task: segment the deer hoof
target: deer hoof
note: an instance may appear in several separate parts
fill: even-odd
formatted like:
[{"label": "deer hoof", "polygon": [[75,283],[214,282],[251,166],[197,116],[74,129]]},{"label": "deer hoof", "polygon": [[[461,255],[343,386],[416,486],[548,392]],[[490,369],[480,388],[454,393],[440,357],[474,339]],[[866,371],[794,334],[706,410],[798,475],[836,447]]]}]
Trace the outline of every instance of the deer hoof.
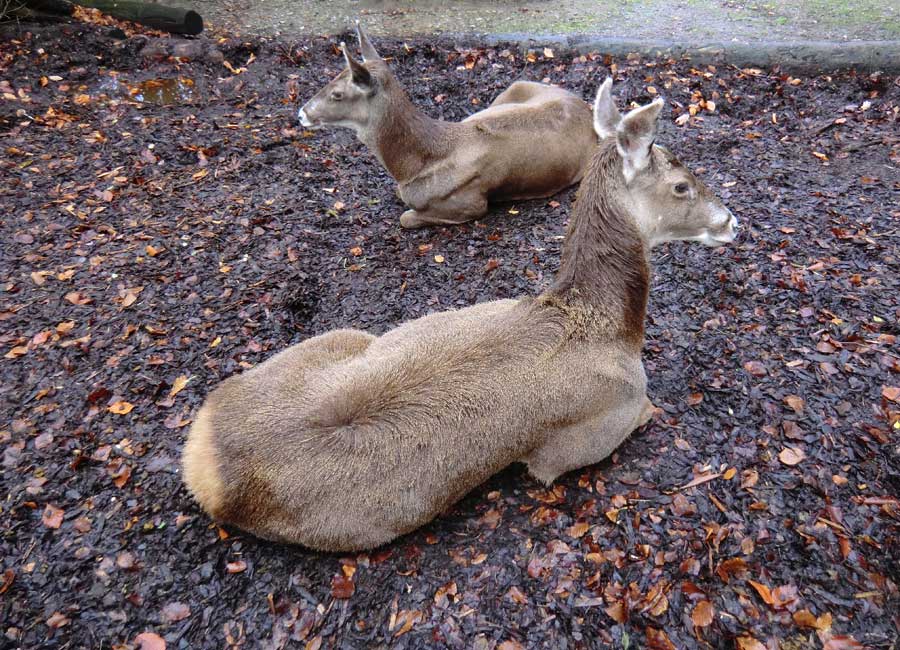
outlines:
[{"label": "deer hoof", "polygon": [[402,227],[411,229],[416,228],[420,228],[428,224],[427,222],[421,218],[415,210],[408,210],[402,214],[400,219],[400,223]]}]

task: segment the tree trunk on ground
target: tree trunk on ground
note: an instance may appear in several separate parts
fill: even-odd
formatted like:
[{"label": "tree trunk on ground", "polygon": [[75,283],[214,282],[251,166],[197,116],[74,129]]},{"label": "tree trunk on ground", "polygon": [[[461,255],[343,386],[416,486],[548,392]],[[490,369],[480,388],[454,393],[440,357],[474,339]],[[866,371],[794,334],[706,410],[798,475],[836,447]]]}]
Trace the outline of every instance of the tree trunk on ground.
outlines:
[{"label": "tree trunk on ground", "polygon": [[152,28],[179,34],[196,35],[201,33],[203,29],[203,19],[196,11],[169,7],[136,0],[75,0],[75,4],[87,7],[95,8],[114,17],[139,23]]},{"label": "tree trunk on ground", "polygon": [[[11,0],[20,4],[18,15],[22,17],[47,14],[62,15],[71,15],[75,5],[93,8],[116,18],[132,21],[156,29],[178,34],[197,35],[203,31],[203,19],[196,11],[168,7],[138,0],[76,0],[72,3],[68,0]],[[11,9],[16,14],[15,4]]]}]

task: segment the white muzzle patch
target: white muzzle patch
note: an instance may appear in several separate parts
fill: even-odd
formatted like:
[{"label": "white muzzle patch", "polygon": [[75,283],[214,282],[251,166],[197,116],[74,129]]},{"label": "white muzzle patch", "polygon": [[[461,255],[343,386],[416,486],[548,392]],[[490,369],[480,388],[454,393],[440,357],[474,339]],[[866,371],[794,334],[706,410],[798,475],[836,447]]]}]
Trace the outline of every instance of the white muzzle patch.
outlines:
[{"label": "white muzzle patch", "polygon": [[300,108],[298,114],[298,118],[302,126],[307,127],[313,127],[314,125],[309,119],[305,111],[305,106]]}]

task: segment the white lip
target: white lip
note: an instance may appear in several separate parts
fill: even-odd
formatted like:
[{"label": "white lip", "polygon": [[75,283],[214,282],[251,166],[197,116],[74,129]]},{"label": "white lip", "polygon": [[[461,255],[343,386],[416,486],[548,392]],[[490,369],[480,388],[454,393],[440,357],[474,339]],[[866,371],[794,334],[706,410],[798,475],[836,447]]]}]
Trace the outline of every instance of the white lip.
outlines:
[{"label": "white lip", "polygon": [[298,118],[302,126],[307,127],[313,127],[314,125],[309,119],[305,111],[305,107],[300,107],[298,114]]}]

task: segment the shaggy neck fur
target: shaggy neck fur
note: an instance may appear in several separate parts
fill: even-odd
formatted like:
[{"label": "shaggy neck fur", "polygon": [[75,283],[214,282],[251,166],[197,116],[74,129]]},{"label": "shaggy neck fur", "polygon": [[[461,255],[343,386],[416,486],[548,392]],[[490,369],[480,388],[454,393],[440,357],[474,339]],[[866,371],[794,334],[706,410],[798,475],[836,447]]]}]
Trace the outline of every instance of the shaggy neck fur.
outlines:
[{"label": "shaggy neck fur", "polygon": [[582,304],[618,325],[618,334],[640,348],[643,341],[643,332],[649,284],[649,269],[643,241],[634,219],[617,198],[626,191],[621,158],[617,152],[614,139],[609,138],[603,141],[588,167],[578,192],[565,243],[559,273],[547,294],[569,305]]},{"label": "shaggy neck fur", "polygon": [[445,122],[432,119],[419,110],[409,99],[392,74],[382,76],[382,91],[386,98],[386,105],[359,137],[366,145],[373,149],[379,159],[393,177],[400,183],[414,179],[429,162],[446,157],[451,147],[448,135],[453,126]]}]

